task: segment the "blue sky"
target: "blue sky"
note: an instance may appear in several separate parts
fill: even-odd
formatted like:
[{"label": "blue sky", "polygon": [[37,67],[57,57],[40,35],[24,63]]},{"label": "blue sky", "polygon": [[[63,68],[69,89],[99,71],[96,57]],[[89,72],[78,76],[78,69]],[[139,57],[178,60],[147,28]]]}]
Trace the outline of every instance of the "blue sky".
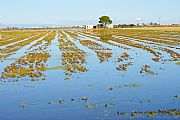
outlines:
[{"label": "blue sky", "polygon": [[180,19],[180,0],[0,0],[0,23],[7,24],[58,24],[62,25],[79,24],[92,24],[98,22],[98,18],[102,15],[109,15],[115,23],[129,23],[146,22],[144,23],[151,22],[158,22],[160,16],[162,23],[179,23]]}]

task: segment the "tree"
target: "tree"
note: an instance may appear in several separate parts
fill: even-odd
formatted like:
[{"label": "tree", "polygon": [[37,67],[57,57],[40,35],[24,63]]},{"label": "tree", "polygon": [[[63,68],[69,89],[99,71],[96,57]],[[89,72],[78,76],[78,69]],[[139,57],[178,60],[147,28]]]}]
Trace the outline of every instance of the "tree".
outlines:
[{"label": "tree", "polygon": [[99,18],[99,23],[102,24],[106,29],[107,25],[112,24],[112,21],[109,16],[103,16]]},{"label": "tree", "polygon": [[155,26],[160,25],[158,23],[154,23]]},{"label": "tree", "polygon": [[129,27],[135,27],[137,25],[131,24],[130,23]]},{"label": "tree", "polygon": [[103,25],[101,24],[96,25],[99,27],[97,28],[103,28]]},{"label": "tree", "polygon": [[150,26],[153,26],[154,25],[151,21],[150,24]]}]

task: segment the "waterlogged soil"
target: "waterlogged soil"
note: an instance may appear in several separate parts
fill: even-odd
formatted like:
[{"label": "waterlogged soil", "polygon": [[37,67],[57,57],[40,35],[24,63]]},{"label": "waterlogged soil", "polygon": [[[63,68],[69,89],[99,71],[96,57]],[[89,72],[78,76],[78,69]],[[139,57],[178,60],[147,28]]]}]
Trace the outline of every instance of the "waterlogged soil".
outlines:
[{"label": "waterlogged soil", "polygon": [[164,31],[130,30],[97,30],[87,31],[80,29],[61,29],[57,30],[31,31],[10,31],[1,32],[2,36],[0,50],[0,109],[0,120],[61,120],[99,120],[140,119],[180,119],[180,81],[179,77],[180,71],[180,32],[176,31]]}]

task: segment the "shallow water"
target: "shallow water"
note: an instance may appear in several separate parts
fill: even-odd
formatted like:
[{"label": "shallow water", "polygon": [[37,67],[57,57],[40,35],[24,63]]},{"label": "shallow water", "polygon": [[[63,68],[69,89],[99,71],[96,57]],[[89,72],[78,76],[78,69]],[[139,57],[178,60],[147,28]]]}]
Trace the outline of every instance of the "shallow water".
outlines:
[{"label": "shallow water", "polygon": [[[85,120],[130,119],[145,119],[146,115],[132,117],[130,113],[134,110],[143,111],[157,111],[160,109],[166,110],[173,109],[180,109],[180,99],[175,97],[180,95],[180,82],[179,78],[180,68],[174,61],[170,62],[156,62],[152,61],[153,55],[144,50],[128,46],[130,50],[122,49],[86,36],[80,35],[77,40],[66,34],[68,39],[81,50],[85,52],[85,63],[79,65],[86,67],[88,71],[83,72],[78,71],[70,76],[68,80],[65,80],[66,76],[66,71],[63,67],[62,60],[62,51],[59,49],[58,34],[62,34],[57,32],[57,34],[50,44],[45,48],[45,52],[51,55],[45,64],[47,68],[62,66],[62,69],[58,69],[43,71],[44,76],[46,79],[42,80],[40,79],[32,81],[28,76],[20,78],[14,82],[4,80],[0,82],[0,119],[3,120],[21,119],[28,120],[60,120],[58,119],[67,120]],[[97,51],[89,48],[80,43],[81,40],[89,40],[100,44],[106,48],[110,48],[109,52],[113,55],[103,61],[97,56]],[[148,119],[163,119],[167,118],[172,119],[178,119],[178,117],[174,115],[165,115],[161,114]],[[28,51],[29,45],[23,48],[14,55],[9,57],[18,58],[22,57],[24,52]],[[156,73],[155,74],[143,73],[139,73],[144,65],[148,65],[152,67],[149,69]],[[4,60],[6,61],[0,63],[0,71],[3,72],[5,67],[16,61]],[[117,60],[125,51],[132,59],[125,60],[121,62],[117,62]],[[128,63],[129,62],[133,63],[124,71],[119,71],[116,69],[119,65]],[[118,111],[128,113],[128,115],[122,116],[117,114]],[[11,80],[15,78],[7,78]],[[104,52],[103,50],[99,52]]]}]

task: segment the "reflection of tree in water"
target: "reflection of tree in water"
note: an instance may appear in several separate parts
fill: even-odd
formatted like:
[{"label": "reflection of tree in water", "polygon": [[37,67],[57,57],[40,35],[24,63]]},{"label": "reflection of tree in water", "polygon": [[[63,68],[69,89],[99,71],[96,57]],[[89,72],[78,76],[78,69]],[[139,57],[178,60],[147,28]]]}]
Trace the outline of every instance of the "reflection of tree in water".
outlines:
[{"label": "reflection of tree in water", "polygon": [[[20,58],[15,62],[3,69],[5,70],[2,73],[2,74],[1,78],[4,79],[12,78],[16,79],[26,77],[30,77],[32,81],[33,80],[37,80],[42,77],[44,76],[43,73],[44,69],[45,71],[46,62],[50,56],[48,53],[43,53],[39,52],[41,53],[30,53],[25,56],[24,56]],[[44,79],[46,78],[41,78]]]}]

